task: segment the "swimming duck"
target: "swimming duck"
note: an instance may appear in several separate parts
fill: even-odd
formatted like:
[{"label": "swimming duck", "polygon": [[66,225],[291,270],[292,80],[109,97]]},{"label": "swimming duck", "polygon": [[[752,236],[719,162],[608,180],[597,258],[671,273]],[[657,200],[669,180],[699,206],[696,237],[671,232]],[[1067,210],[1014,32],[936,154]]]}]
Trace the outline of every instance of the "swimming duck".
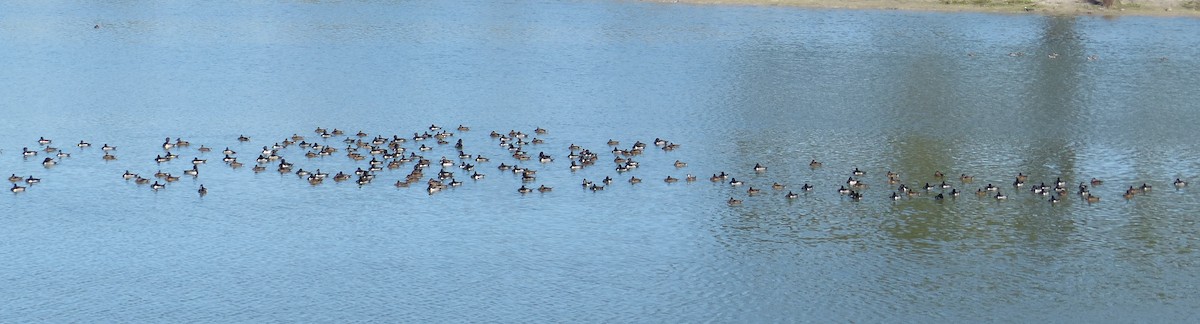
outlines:
[{"label": "swimming duck", "polygon": [[51,140],[47,139],[46,139],[43,137],[39,137],[38,143],[42,145],[46,145],[51,143]]},{"label": "swimming duck", "polygon": [[857,176],[861,176],[865,174],[866,173],[860,170],[856,167],[852,172],[853,175]]},{"label": "swimming duck", "polygon": [[852,191],[851,190],[844,187],[845,186],[840,186],[838,190],[836,191],[840,194],[844,194],[842,195],[848,194]]},{"label": "swimming duck", "polygon": [[822,166],[822,163],[817,161],[814,158],[809,164],[810,168],[817,168]]},{"label": "swimming duck", "polygon": [[1059,198],[1056,196],[1050,196],[1049,200],[1048,201],[1053,204],[1056,203],[1060,202],[1060,198]]},{"label": "swimming duck", "polygon": [[806,191],[811,191],[813,190],[813,186],[807,183],[805,183],[801,188],[801,190]]},{"label": "swimming duck", "polygon": [[901,197],[897,192],[893,192],[890,197],[893,200],[897,200],[901,199]]},{"label": "swimming duck", "polygon": [[538,189],[536,189],[540,192],[549,192],[553,190],[551,187],[548,187],[544,185],[540,185]]},{"label": "swimming duck", "polygon": [[779,182],[774,182],[772,185],[772,189],[775,190],[781,190],[785,189],[785,185],[778,183]]},{"label": "swimming duck", "polygon": [[738,180],[735,178],[734,178],[730,180],[729,184],[732,186],[739,186],[743,185],[743,182]]},{"label": "swimming duck", "polygon": [[642,181],[642,179],[638,178],[635,176],[631,176],[631,178],[627,181],[631,184],[635,184],[643,182]]},{"label": "swimming duck", "polygon": [[169,137],[167,137],[162,145],[162,148],[165,150],[169,150],[174,147],[174,146],[173,142],[172,144]]},{"label": "swimming duck", "polygon": [[189,170],[184,170],[183,173],[190,176],[197,177],[198,175],[198,167],[195,165],[193,165],[193,168]]},{"label": "swimming duck", "polygon": [[747,191],[748,195],[752,196],[761,193],[761,189],[758,189],[752,187],[752,186],[750,187],[749,187]]},{"label": "swimming duck", "polygon": [[697,177],[691,174],[687,174],[685,177],[685,181],[690,182],[692,182],[697,181]]},{"label": "swimming duck", "polygon": [[111,146],[107,144],[103,144],[102,148],[100,148],[104,151],[111,151],[116,150],[116,148],[115,146]]},{"label": "swimming duck", "polygon": [[940,171],[935,171],[934,175],[932,175],[936,178],[944,178],[944,173],[943,173]]},{"label": "swimming duck", "polygon": [[1173,183],[1175,187],[1180,188],[1185,187],[1187,186],[1187,182],[1182,180],[1179,178],[1177,178]]},{"label": "swimming duck", "polygon": [[36,184],[41,182],[41,180],[40,178],[36,178],[31,175],[25,178],[25,182],[28,184]]},{"label": "swimming duck", "polygon": [[26,146],[24,149],[23,147],[23,151],[22,155],[27,157],[30,156],[34,156],[38,154],[38,152],[29,150],[28,149]]},{"label": "swimming duck", "polygon": [[238,135],[240,136],[236,139],[240,142],[246,142],[250,141],[250,138],[244,135]]},{"label": "swimming duck", "polygon": [[165,185],[160,183],[156,181],[151,185],[151,189],[156,191],[165,188]]},{"label": "swimming duck", "polygon": [[687,163],[683,162],[679,160],[677,160],[674,162],[674,166],[677,168],[682,168],[687,166]]},{"label": "swimming duck", "polygon": [[1143,184],[1140,188],[1143,193],[1151,191],[1152,188],[1153,187],[1145,183],[1143,183]]},{"label": "swimming duck", "polygon": [[784,196],[788,199],[794,199],[798,198],[798,194],[797,194],[790,191]]},{"label": "swimming duck", "polygon": [[55,163],[58,163],[51,158],[48,157],[44,159],[42,163],[44,167],[51,167],[57,164]]},{"label": "swimming duck", "polygon": [[14,193],[18,193],[26,191],[26,187],[20,186],[14,183],[12,187],[11,186],[10,191]]},{"label": "swimming duck", "polygon": [[968,183],[973,182],[974,178],[973,176],[969,175],[968,175],[964,173],[960,175],[960,181],[964,183]]},{"label": "swimming duck", "polygon": [[731,197],[727,200],[727,204],[730,206],[738,206],[742,204],[743,202],[742,200],[738,200]]},{"label": "swimming duck", "polygon": [[1002,193],[998,192],[997,193],[994,197],[997,200],[1003,200],[1007,199],[1007,196]]},{"label": "swimming duck", "polygon": [[103,156],[102,159],[107,161],[116,160],[116,157],[113,155],[106,152]]},{"label": "swimming duck", "polygon": [[669,183],[674,183],[679,181],[679,179],[678,178],[674,178],[671,176],[667,176],[664,180],[664,182]]},{"label": "swimming duck", "polygon": [[201,184],[199,189],[197,190],[198,194],[202,197],[206,195],[208,193],[208,189],[202,184]]},{"label": "swimming duck", "polygon": [[1095,178],[1091,178],[1090,182],[1092,186],[1098,186],[1103,184],[1103,181],[1099,179]]},{"label": "swimming duck", "polygon": [[159,164],[169,161],[169,159],[160,155],[156,155],[156,157],[154,160],[155,162]]},{"label": "swimming duck", "polygon": [[754,171],[757,172],[762,172],[766,171],[766,167],[761,165],[761,164],[756,163],[756,164],[753,168]]},{"label": "swimming duck", "polygon": [[90,147],[92,145],[82,140],[75,146],[82,148]]}]

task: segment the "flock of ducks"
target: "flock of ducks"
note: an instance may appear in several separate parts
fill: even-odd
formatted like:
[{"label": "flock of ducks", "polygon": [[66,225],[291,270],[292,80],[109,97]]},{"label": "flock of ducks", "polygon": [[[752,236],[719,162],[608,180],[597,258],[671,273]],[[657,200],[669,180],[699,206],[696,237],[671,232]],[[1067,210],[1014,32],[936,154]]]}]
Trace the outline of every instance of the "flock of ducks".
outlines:
[{"label": "flock of ducks", "polygon": [[[250,170],[255,173],[273,171],[283,174],[293,174],[315,187],[328,181],[339,182],[352,181],[361,187],[373,183],[385,169],[408,172],[393,183],[396,188],[422,187],[430,195],[464,185],[464,180],[479,181],[486,177],[476,165],[493,164],[492,159],[478,152],[469,153],[462,139],[455,139],[456,134],[470,131],[470,127],[459,125],[453,132],[431,124],[426,130],[409,136],[391,135],[372,135],[362,132],[348,135],[340,129],[316,128],[313,132],[320,140],[311,141],[305,136],[294,134],[248,154],[239,153],[227,147],[219,151],[203,145],[192,151],[191,143],[180,138],[165,138],[158,153],[151,159],[159,169],[150,178],[127,170],[120,176],[125,180],[158,191],[174,185],[182,177],[160,170],[163,166],[182,159],[178,153],[195,152],[181,176],[200,179],[202,166],[208,165],[207,154],[219,156],[227,168],[240,169],[251,163]],[[528,165],[553,166],[557,158],[565,158],[570,172],[609,165],[619,178],[640,166],[638,159],[650,147],[666,152],[677,150],[681,145],[657,138],[649,143],[637,142],[624,147],[618,140],[609,140],[604,151],[596,151],[573,144],[567,146],[567,156],[555,156],[544,152],[530,153],[546,141],[537,136],[547,134],[548,130],[538,127],[529,134],[514,130],[504,133],[493,131],[488,135],[506,154],[494,167],[500,172],[513,173],[520,181],[517,194],[550,193],[554,188],[538,182],[538,171]],[[886,171],[887,187],[896,186],[886,198],[896,200],[928,196],[935,200],[957,199],[976,179],[970,175],[948,176],[940,171],[934,173],[931,181],[916,185],[905,184],[898,173]],[[1095,178],[1071,186],[1061,178],[1034,184],[1024,173],[1017,173],[1009,185],[1012,191],[1025,190],[1055,205],[1072,193],[1087,203],[1100,202],[1100,197],[1091,193],[1091,188],[1102,185],[1103,181]],[[354,170],[343,170],[332,174],[319,170],[305,170],[283,156],[287,150],[299,150],[307,160],[343,156],[359,166]],[[54,168],[61,159],[71,158],[70,154],[52,146],[52,140],[41,137],[36,142],[38,149],[22,148],[22,154],[28,162],[40,160],[44,168]],[[865,171],[853,167],[836,190],[838,194],[852,201],[866,199]],[[709,181],[734,187],[746,186],[746,196],[768,195],[764,188],[746,184],[729,173],[722,171],[708,176]],[[779,182],[772,182],[768,188],[788,200],[794,200],[816,189],[812,184],[804,183],[796,191]],[[12,182],[11,193],[22,193],[41,182],[41,178],[13,174],[7,179]],[[1009,198],[999,186],[988,183],[973,189],[974,196],[1002,201]],[[611,175],[597,181],[581,180],[581,188],[592,191],[602,191],[616,181]],[[1129,199],[1151,192],[1152,186],[1144,184],[1129,186],[1122,198]],[[661,180],[666,183],[696,182],[698,177],[689,173],[681,179],[669,174]],[[104,161],[116,161],[115,147],[105,143],[100,149]],[[435,157],[434,149],[451,146],[456,155]],[[767,166],[757,163],[746,171],[759,176],[767,171]],[[645,180],[632,174],[624,181],[633,186]],[[741,206],[745,200],[729,197],[726,203],[731,206]],[[92,148],[92,143],[80,141],[74,145],[82,151]],[[209,189],[201,183],[195,191],[202,197],[208,194]],[[822,161],[811,160],[807,166],[813,169],[824,168]],[[1187,182],[1178,178],[1172,183],[1177,189],[1187,187]],[[676,160],[672,164],[675,169],[688,168],[687,162]],[[242,144],[252,142],[249,137],[242,135],[235,140]]]}]

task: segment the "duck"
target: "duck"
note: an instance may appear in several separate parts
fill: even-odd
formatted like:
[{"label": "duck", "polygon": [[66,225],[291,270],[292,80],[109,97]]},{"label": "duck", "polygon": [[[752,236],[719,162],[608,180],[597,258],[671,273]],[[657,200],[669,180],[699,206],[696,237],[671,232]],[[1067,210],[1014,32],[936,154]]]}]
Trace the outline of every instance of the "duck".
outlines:
[{"label": "duck", "polygon": [[643,182],[642,181],[642,179],[638,178],[635,176],[631,176],[631,178],[627,181],[631,184],[635,184]]},{"label": "duck", "polygon": [[175,145],[171,142],[169,137],[167,137],[162,145],[162,148],[165,150],[169,150],[173,148],[174,146]]},{"label": "duck", "polygon": [[997,193],[994,197],[997,200],[1003,200],[1007,199],[1007,196],[1002,193],[998,192]]},{"label": "duck", "polygon": [[250,138],[244,135],[238,135],[240,136],[236,139],[240,142],[246,142],[250,141]]},{"label": "duck", "polygon": [[192,161],[192,164],[197,165],[204,164],[208,161],[205,159],[194,158]]},{"label": "duck", "polygon": [[677,160],[674,162],[674,166],[677,168],[682,168],[687,166],[687,163],[683,162],[679,160]]},{"label": "duck", "polygon": [[128,180],[132,179],[138,176],[138,175],[127,170],[123,173],[122,177],[123,179]]},{"label": "duck", "polygon": [[970,175],[968,175],[964,173],[960,175],[960,181],[964,183],[969,183],[973,181],[974,179],[974,177]]},{"label": "duck", "polygon": [[109,153],[106,152],[103,156],[102,159],[107,161],[116,160],[117,158],[113,155]]},{"label": "duck", "polygon": [[1098,186],[1103,184],[1103,180],[1101,180],[1097,178],[1091,178],[1090,182],[1092,186]]},{"label": "duck", "polygon": [[201,197],[202,197],[206,195],[208,192],[208,190],[202,183],[197,191],[198,193]]},{"label": "duck", "polygon": [[1085,200],[1089,203],[1093,203],[1098,202],[1100,201],[1100,197],[1094,195],[1090,195],[1090,193]]},{"label": "duck", "polygon": [[811,191],[813,190],[813,186],[807,183],[806,182],[803,186],[802,184],[801,190],[806,191]]},{"label": "duck", "polygon": [[114,146],[110,146],[110,145],[106,143],[105,145],[104,143],[101,149],[104,151],[111,151],[116,150],[116,147]]},{"label": "duck", "polygon": [[813,159],[809,164],[810,168],[817,168],[822,166],[822,163],[817,161],[818,160]]},{"label": "duck", "polygon": [[757,172],[762,172],[766,171],[767,168],[766,167],[761,165],[761,164],[756,163],[756,164],[753,168],[754,171]]},{"label": "duck", "polygon": [[785,185],[778,183],[779,182],[774,182],[772,185],[772,189],[775,190],[781,190],[785,189]]},{"label": "duck", "polygon": [[844,187],[845,186],[840,186],[840,188],[836,191],[840,194],[844,194],[843,195],[851,193],[851,190]]},{"label": "duck", "polygon": [[553,189],[554,188],[543,185],[540,185],[537,190],[540,192],[549,192],[553,190]]},{"label": "duck", "polygon": [[37,142],[41,145],[46,145],[51,143],[52,141],[43,137],[39,137],[39,139]]},{"label": "duck", "polygon": [[190,176],[197,177],[198,175],[198,167],[195,165],[193,165],[193,168],[188,170],[184,170],[183,173]]},{"label": "duck", "polygon": [[76,146],[80,148],[86,148],[91,146],[91,144],[86,142],[83,140],[81,140]]},{"label": "duck", "polygon": [[33,156],[37,155],[39,153],[36,151],[32,151],[27,149],[29,148],[25,147],[24,146],[22,155],[26,157]]},{"label": "duck", "polygon": [[25,182],[28,184],[36,184],[41,182],[41,179],[39,178],[35,178],[35,177],[31,175],[25,178]]},{"label": "duck", "polygon": [[784,196],[788,199],[794,199],[798,198],[798,194],[797,194],[790,191]]},{"label": "duck", "polygon": [[935,171],[934,175],[932,175],[936,178],[944,178],[944,173],[943,173],[940,171]]},{"label": "duck", "polygon": [[852,172],[853,175],[856,176],[862,176],[866,173],[860,170],[856,167]]},{"label": "duck", "polygon": [[1143,184],[1140,188],[1143,193],[1151,191],[1152,187],[1152,186],[1145,183],[1143,183]]},{"label": "duck", "polygon": [[165,185],[160,183],[156,181],[151,185],[151,189],[155,191],[166,188],[165,187]]},{"label": "duck", "polygon": [[747,193],[752,196],[761,193],[761,189],[759,189],[753,188],[752,186],[748,188]]},{"label": "duck", "polygon": [[1056,196],[1050,196],[1049,200],[1048,201],[1053,204],[1056,203],[1060,202],[1060,198],[1059,198]]},{"label": "duck", "polygon": [[901,197],[897,192],[893,192],[890,197],[893,200],[900,200],[901,198]]},{"label": "duck", "polygon": [[236,152],[227,147],[221,152],[225,155],[228,156],[235,155],[236,153]]},{"label": "duck", "polygon": [[732,186],[740,186],[744,184],[743,182],[736,179],[737,178],[732,178],[729,183]]},{"label": "duck", "polygon": [[459,131],[469,131],[470,129],[469,127],[461,124],[456,128]]},{"label": "duck", "polygon": [[42,163],[44,167],[51,167],[57,164],[55,163],[58,163],[51,158],[48,157],[44,159]]},{"label": "duck", "polygon": [[674,183],[679,181],[679,179],[671,176],[667,176],[664,180],[664,182],[669,183]]},{"label": "duck", "polygon": [[157,155],[155,159],[154,160],[155,162],[160,164],[165,162],[169,161],[169,158],[161,156],[162,155]]},{"label": "duck", "polygon": [[1173,182],[1173,185],[1178,188],[1186,187],[1187,186],[1187,182],[1178,178]]},{"label": "duck", "polygon": [[685,181],[689,182],[693,182],[697,181],[697,177],[696,176],[691,174],[687,174],[685,177]]},{"label": "duck", "polygon": [[741,200],[735,199],[731,197],[727,200],[727,204],[730,206],[737,206],[742,205],[743,201]]},{"label": "duck", "polygon": [[11,192],[16,193],[24,192],[26,189],[26,187],[20,186],[14,183],[12,187],[10,189]]},{"label": "duck", "polygon": [[955,197],[959,196],[961,192],[956,189],[952,189],[950,195],[951,193],[951,197]]}]

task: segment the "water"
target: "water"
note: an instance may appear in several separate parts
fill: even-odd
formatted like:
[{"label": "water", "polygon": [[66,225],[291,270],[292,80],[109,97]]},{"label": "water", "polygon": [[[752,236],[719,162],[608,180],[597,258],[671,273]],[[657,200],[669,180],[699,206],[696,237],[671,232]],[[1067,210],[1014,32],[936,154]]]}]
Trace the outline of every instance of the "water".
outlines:
[{"label": "water", "polygon": [[[608,1],[405,2],[401,1],[319,2],[255,1],[224,4],[96,2],[68,5],[31,1],[0,3],[0,107],[0,174],[36,175],[44,180],[23,193],[1,195],[0,312],[7,321],[276,322],[386,321],[390,322],[541,321],[761,322],[808,321],[904,322],[934,320],[1181,322],[1197,316],[1197,192],[1171,186],[1175,178],[1194,179],[1200,171],[1195,109],[1200,21],[1194,19],[1062,17],[677,5]],[[474,182],[452,167],[464,185],[435,194],[391,185],[412,167],[380,171],[376,182],[360,187],[349,181],[312,186],[295,175],[249,170],[258,151],[295,133],[342,149],[341,136],[322,141],[312,130],[318,127],[409,137],[431,125],[473,127],[450,138],[493,160],[475,165],[488,177]],[[519,177],[495,167],[513,161],[488,132],[520,130],[547,141],[525,149],[555,155],[554,163],[524,162],[552,192],[518,195]],[[1036,182],[1106,180],[1091,191],[1102,199],[1092,205],[1069,193],[1059,205],[1008,185],[1019,171]],[[935,170],[967,195],[937,202],[929,194],[893,202],[886,172],[895,170],[910,187],[936,182]],[[683,145],[670,153],[650,145],[634,171],[617,174],[606,141],[616,138],[623,148],[659,137]],[[157,192],[121,179],[125,169],[146,176],[160,170],[180,175],[194,156],[209,159],[198,178],[186,177]],[[343,155],[308,160],[294,145],[279,153],[302,169],[335,172],[367,167]],[[37,149],[39,135],[73,155],[49,170],[20,154],[22,146]],[[863,201],[852,202],[835,191],[855,167],[866,171]],[[601,153],[598,165],[571,173],[566,155],[572,143]],[[159,165],[152,160],[165,136],[192,141],[177,160]],[[991,182],[1012,198],[1000,202],[971,193]],[[748,183],[741,188],[706,180],[722,170]],[[248,165],[235,171],[219,161],[226,146]],[[427,142],[431,159],[458,155],[451,146]],[[1155,188],[1128,201],[1120,197],[1127,187],[1146,183]],[[782,195],[806,182],[817,189],[789,202]],[[608,189],[592,193],[578,184],[613,177]],[[116,161],[103,162],[100,144],[117,145]],[[700,181],[666,184],[661,179],[691,173]],[[973,184],[956,181],[962,172],[976,176]],[[72,146],[81,139],[95,144],[86,150]],[[211,190],[203,199],[195,191],[201,183]],[[727,206],[730,196],[746,201],[743,206]],[[759,175],[750,169],[757,162],[769,167]],[[746,186],[764,189],[750,198]],[[201,143],[217,151],[200,155]]]}]

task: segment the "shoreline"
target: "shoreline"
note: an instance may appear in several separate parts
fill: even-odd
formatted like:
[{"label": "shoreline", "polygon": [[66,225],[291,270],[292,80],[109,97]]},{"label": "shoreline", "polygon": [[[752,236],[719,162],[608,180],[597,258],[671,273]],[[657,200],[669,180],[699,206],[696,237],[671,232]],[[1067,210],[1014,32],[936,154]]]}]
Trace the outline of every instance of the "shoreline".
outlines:
[{"label": "shoreline", "polygon": [[1093,16],[1109,17],[1120,16],[1187,17],[1200,18],[1200,0],[1126,0],[1109,8],[1076,0],[647,0],[651,2],[702,5],[722,5],[777,6],[826,9],[928,11],[933,12],[963,12],[986,13]]}]

